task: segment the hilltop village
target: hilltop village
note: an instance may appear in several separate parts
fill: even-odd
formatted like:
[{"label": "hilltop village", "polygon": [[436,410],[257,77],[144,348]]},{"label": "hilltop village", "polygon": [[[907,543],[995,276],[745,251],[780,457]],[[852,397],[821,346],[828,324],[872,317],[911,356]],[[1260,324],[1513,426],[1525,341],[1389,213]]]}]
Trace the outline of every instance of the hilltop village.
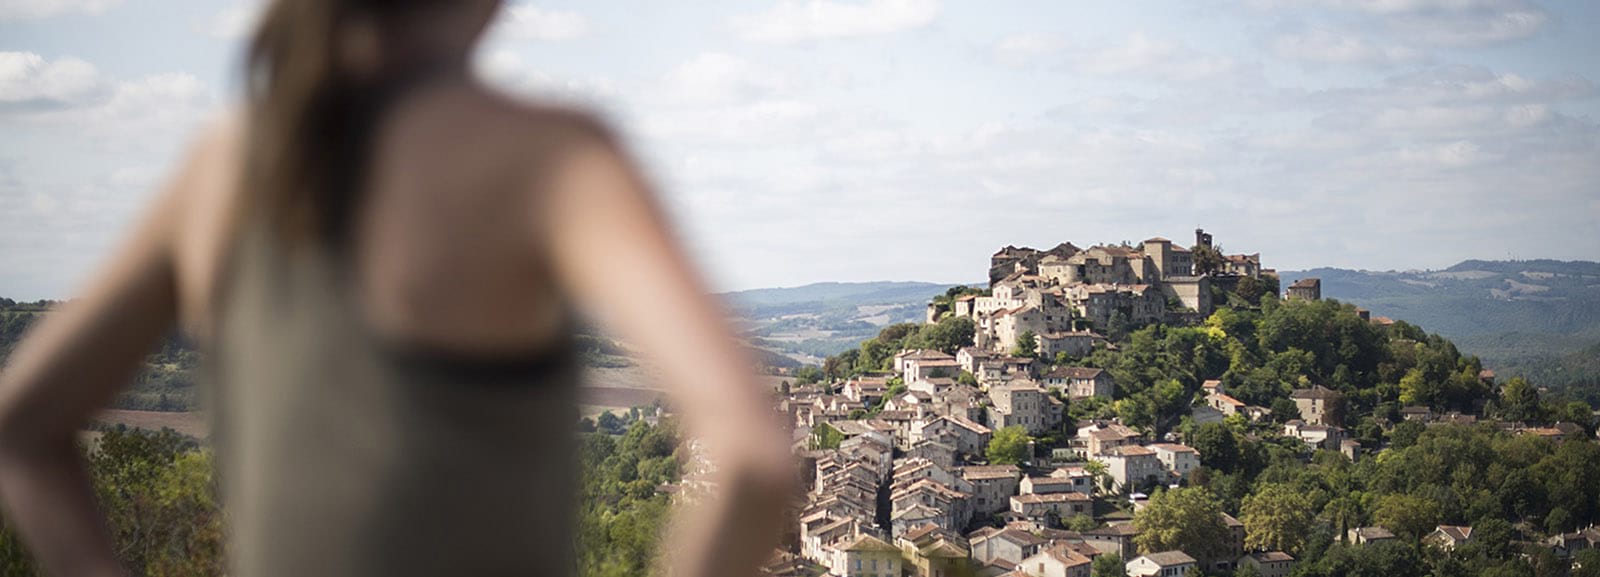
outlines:
[{"label": "hilltop village", "polygon": [[[1164,539],[1143,539],[1136,518],[1165,489],[1191,485],[1202,469],[1202,444],[1183,437],[1201,425],[1226,423],[1299,453],[1304,462],[1323,452],[1354,463],[1378,444],[1344,428],[1355,419],[1343,392],[1304,379],[1280,385],[1288,394],[1268,406],[1245,403],[1221,379],[1205,379],[1192,394],[1178,387],[1176,412],[1186,428],[1157,418],[1130,424],[1112,406],[1124,394],[1109,370],[1076,364],[1097,351],[1117,348],[1117,339],[1136,326],[1200,326],[1223,306],[1251,306],[1251,300],[1320,301],[1318,279],[1304,279],[1280,293],[1275,271],[1262,268],[1260,254],[1225,255],[1201,229],[1190,248],[1156,237],[1139,244],[1078,248],[1067,242],[1047,251],[1006,246],[991,257],[987,290],[958,287],[930,302],[921,330],[938,342],[947,326],[958,334],[959,348],[911,347],[893,352],[885,370],[858,369],[874,343],[863,343],[855,369],[835,367],[783,387],[780,413],[792,420],[809,490],[796,512],[788,549],[776,554],[766,572],[773,575],[1083,577],[1105,574],[1172,577],[1244,573],[1272,577],[1288,576],[1298,561],[1293,553],[1246,540],[1246,523],[1220,510],[1200,524],[1216,528],[1215,543],[1195,550],[1151,548]],[[1472,412],[1440,411],[1418,402],[1387,418],[1365,419],[1383,426],[1477,422]],[[1356,523],[1339,527],[1339,539],[1357,547],[1398,539],[1390,528]],[[1505,422],[1505,430],[1552,439],[1585,437],[1585,428],[1567,422],[1551,428]],[[1472,541],[1473,527],[1438,524],[1421,541],[1445,548]],[[1472,368],[1472,390],[1493,390],[1493,373]],[[1375,331],[1396,323],[1355,308],[1354,313]]]}]

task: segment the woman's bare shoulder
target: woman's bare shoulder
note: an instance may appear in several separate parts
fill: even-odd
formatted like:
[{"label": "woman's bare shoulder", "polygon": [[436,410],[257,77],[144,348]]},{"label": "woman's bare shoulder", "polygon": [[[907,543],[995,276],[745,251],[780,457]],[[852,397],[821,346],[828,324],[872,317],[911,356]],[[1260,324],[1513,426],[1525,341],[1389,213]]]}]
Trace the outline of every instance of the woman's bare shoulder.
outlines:
[{"label": "woman's bare shoulder", "polygon": [[609,122],[596,112],[579,106],[541,99],[514,96],[487,89],[485,93],[496,105],[496,109],[514,119],[517,126],[529,134],[545,138],[558,137],[579,148],[592,146],[615,147],[618,143],[617,134]]}]

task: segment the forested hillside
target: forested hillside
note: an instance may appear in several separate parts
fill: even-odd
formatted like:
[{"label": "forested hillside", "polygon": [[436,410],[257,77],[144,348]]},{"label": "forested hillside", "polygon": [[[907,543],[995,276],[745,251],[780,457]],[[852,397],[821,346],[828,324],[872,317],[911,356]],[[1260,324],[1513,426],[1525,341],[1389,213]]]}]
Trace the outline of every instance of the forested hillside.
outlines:
[{"label": "forested hillside", "polygon": [[1321,278],[1323,296],[1353,303],[1371,310],[1372,314],[1405,320],[1448,337],[1463,349],[1481,357],[1486,365],[1508,375],[1536,376],[1541,385],[1557,389],[1569,389],[1600,402],[1600,371],[1586,361],[1594,356],[1577,354],[1600,345],[1600,263],[1584,261],[1495,261],[1469,260],[1439,271],[1359,271],[1329,268],[1282,272],[1285,284],[1308,276]]}]

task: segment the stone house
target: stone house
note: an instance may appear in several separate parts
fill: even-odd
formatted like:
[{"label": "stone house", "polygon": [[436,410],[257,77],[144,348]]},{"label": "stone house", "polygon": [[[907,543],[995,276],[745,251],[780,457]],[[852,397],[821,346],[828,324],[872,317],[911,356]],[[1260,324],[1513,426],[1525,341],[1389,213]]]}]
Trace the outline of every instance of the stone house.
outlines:
[{"label": "stone house", "polygon": [[1055,544],[1023,560],[1018,566],[1018,571],[1033,577],[1090,577],[1092,559],[1066,544]]},{"label": "stone house", "polygon": [[1472,541],[1473,527],[1466,526],[1439,525],[1434,531],[1421,539],[1424,543],[1446,551],[1452,550],[1458,546]]},{"label": "stone house", "polygon": [[1105,464],[1109,475],[1113,478],[1120,489],[1127,490],[1144,483],[1160,481],[1165,478],[1165,470],[1153,449],[1135,445],[1126,445],[1105,450],[1096,459]]},{"label": "stone house", "polygon": [[1019,425],[1023,427],[1032,435],[1039,435],[1050,431],[1059,426],[1063,418],[1064,407],[1060,401],[1050,396],[1036,384],[1031,381],[1019,379],[1007,384],[990,388],[989,395],[991,402],[988,417],[989,423],[998,428]]},{"label": "stone house", "polygon": [[1335,405],[1342,402],[1342,394],[1321,385],[1317,385],[1307,389],[1297,389],[1291,392],[1290,398],[1295,404],[1301,415],[1301,420],[1314,425],[1336,425],[1341,423],[1333,422],[1329,413],[1335,409]]},{"label": "stone house", "polygon": [[867,534],[860,534],[853,540],[838,548],[832,563],[827,564],[833,574],[846,577],[883,577],[898,576],[903,568],[900,549],[882,540]]},{"label": "stone house", "polygon": [[1125,523],[1113,524],[1083,532],[1081,536],[1084,542],[1105,554],[1113,554],[1125,559],[1131,559],[1136,553],[1134,539],[1139,533],[1138,529],[1129,522]]},{"label": "stone house", "polygon": [[1070,399],[1081,399],[1091,397],[1111,398],[1114,393],[1114,384],[1109,373],[1102,369],[1081,367],[1059,367],[1044,376],[1045,387],[1060,387]]},{"label": "stone house", "polygon": [[1026,531],[1013,528],[1001,528],[985,527],[969,534],[969,546],[973,560],[981,564],[988,565],[994,564],[998,560],[1014,566],[1029,557],[1038,553],[1048,542]]},{"label": "stone house", "polygon": [[1199,574],[1197,560],[1182,551],[1165,551],[1141,556],[1126,563],[1126,573],[1131,577],[1187,577],[1192,573]]},{"label": "stone house", "polygon": [[991,465],[987,466],[967,466],[961,472],[962,477],[973,485],[974,514],[987,515],[1007,510],[1009,506],[1009,498],[1019,492],[1021,470],[1012,465]]},{"label": "stone house", "polygon": [[1167,443],[1151,444],[1149,448],[1155,451],[1156,456],[1168,472],[1179,478],[1187,478],[1191,472],[1200,467],[1200,458],[1197,450],[1186,445]]},{"label": "stone house", "polygon": [[1021,494],[1010,497],[1010,510],[1023,518],[1041,525],[1046,525],[1045,521],[1051,514],[1061,521],[1079,515],[1093,515],[1092,497],[1076,492],[1064,492],[1047,494]]},{"label": "stone house", "polygon": [[1295,558],[1286,553],[1278,551],[1252,553],[1241,558],[1240,565],[1253,567],[1260,577],[1287,577],[1293,568],[1296,562]]},{"label": "stone house", "polygon": [[924,439],[933,439],[952,444],[959,453],[970,455],[983,455],[993,432],[987,427],[960,416],[946,415],[927,422],[920,427],[913,426],[914,442]]}]

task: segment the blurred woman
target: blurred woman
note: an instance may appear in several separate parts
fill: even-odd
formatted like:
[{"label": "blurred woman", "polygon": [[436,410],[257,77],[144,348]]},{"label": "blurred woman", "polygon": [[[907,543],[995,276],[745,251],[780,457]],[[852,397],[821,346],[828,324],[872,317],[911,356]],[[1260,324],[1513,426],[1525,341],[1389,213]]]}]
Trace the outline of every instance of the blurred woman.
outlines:
[{"label": "blurred woman", "polygon": [[75,432],[112,398],[156,341],[176,324],[192,334],[208,357],[213,437],[227,517],[231,573],[240,577],[298,575],[559,575],[572,573],[578,363],[571,345],[576,315],[585,312],[648,354],[673,391],[690,435],[705,442],[717,468],[721,497],[692,508],[663,546],[669,569],[679,575],[750,575],[771,550],[792,478],[786,439],[731,332],[670,234],[642,179],[600,122],[572,111],[514,102],[480,86],[468,73],[471,52],[501,3],[496,0],[278,0],[269,7],[249,49],[244,106],[199,136],[150,213],[81,296],[48,317],[16,352],[0,380],[0,494],[8,515],[51,575],[122,575],[74,446]]}]

